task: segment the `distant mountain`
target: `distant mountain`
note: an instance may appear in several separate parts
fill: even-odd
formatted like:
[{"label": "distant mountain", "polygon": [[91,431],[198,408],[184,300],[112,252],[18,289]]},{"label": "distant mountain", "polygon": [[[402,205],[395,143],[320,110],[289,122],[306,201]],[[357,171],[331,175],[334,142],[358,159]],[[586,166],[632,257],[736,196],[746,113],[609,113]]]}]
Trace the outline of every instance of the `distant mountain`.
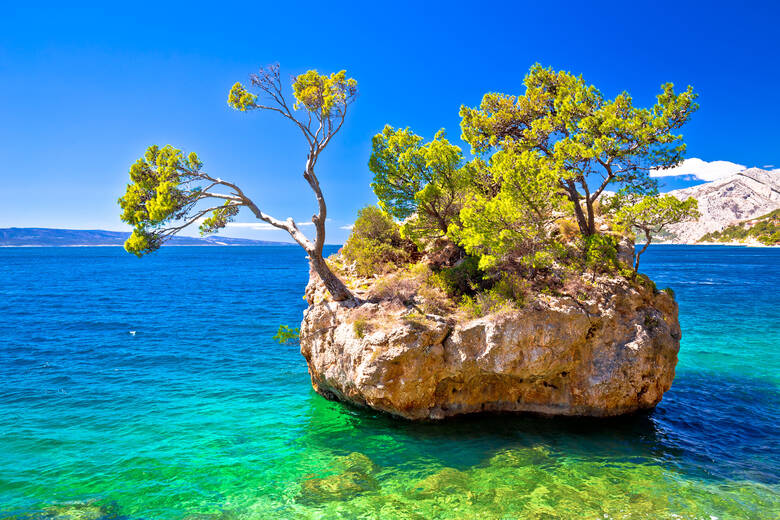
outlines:
[{"label": "distant mountain", "polygon": [[700,240],[703,242],[738,243],[771,246],[776,246],[780,245],[780,208],[768,214],[755,219],[746,220],[726,227],[722,230],[705,234]]},{"label": "distant mountain", "polygon": [[[119,232],[100,230],[78,230],[43,228],[0,228],[0,247],[21,246],[121,246],[129,236],[130,232]],[[293,245],[289,243],[214,236],[200,238],[177,236],[169,240],[165,245],[182,246],[190,245],[197,246],[247,246],[270,245]]]},{"label": "distant mountain", "polygon": [[692,197],[698,200],[701,217],[698,221],[681,223],[669,227],[667,236],[662,237],[665,242],[695,243],[708,233],[718,232],[729,226],[739,222],[758,218],[780,208],[780,171],[768,171],[756,168],[750,168],[726,178],[684,189],[669,192],[669,194],[681,199]]}]

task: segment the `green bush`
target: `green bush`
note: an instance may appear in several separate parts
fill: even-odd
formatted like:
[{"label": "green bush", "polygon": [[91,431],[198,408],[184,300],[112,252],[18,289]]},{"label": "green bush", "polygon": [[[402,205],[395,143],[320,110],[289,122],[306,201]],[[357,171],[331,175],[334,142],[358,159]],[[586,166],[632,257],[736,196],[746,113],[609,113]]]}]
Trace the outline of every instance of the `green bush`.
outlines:
[{"label": "green bush", "polygon": [[699,239],[699,242],[742,242],[748,239],[752,238],[765,245],[775,245],[780,244],[780,210],[776,210],[749,222],[740,222],[727,227],[720,231],[714,231],[706,234]]},{"label": "green bush", "polygon": [[442,269],[432,277],[435,282],[448,296],[457,298],[466,295],[472,295],[485,286],[484,272],[479,267],[479,259],[470,255],[452,267]]},{"label": "green bush", "polygon": [[617,257],[617,248],[618,242],[617,238],[611,235],[601,234],[594,234],[584,239],[585,261],[586,267],[592,271],[601,272],[607,272],[619,268]]},{"label": "green bush", "polygon": [[369,206],[360,210],[352,231],[342,250],[342,254],[348,262],[355,264],[356,272],[362,276],[368,276],[385,272],[390,270],[394,267],[407,263],[410,259],[409,248],[410,244],[401,237],[398,224],[393,220],[391,216],[375,206]]},{"label": "green bush", "polygon": [[300,340],[300,328],[296,327],[292,327],[285,325],[280,325],[276,335],[272,336],[274,340],[281,344],[286,344]]},{"label": "green bush", "polygon": [[641,273],[636,276],[636,281],[639,286],[652,290],[654,293],[657,292],[657,288],[655,282],[646,275]]},{"label": "green bush", "polygon": [[356,338],[362,339],[365,335],[368,330],[368,324],[366,320],[362,319],[358,319],[353,322],[353,331]]},{"label": "green bush", "polygon": [[520,276],[514,273],[502,273],[501,277],[490,290],[501,297],[516,304],[518,307],[522,307],[525,303],[530,284]]}]

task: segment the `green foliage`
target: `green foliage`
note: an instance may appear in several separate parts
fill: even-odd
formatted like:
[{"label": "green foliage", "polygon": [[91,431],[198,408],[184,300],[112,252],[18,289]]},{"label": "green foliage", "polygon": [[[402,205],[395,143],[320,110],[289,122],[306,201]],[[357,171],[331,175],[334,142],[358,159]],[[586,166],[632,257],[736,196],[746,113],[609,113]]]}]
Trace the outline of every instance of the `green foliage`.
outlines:
[{"label": "green foliage", "polygon": [[495,288],[474,294],[473,296],[465,295],[461,299],[459,307],[468,315],[475,318],[482,317],[497,312],[515,307],[514,302],[501,294]]},{"label": "green foliage", "polygon": [[485,311],[477,300],[473,297],[468,295],[464,295],[461,299],[459,305],[460,309],[464,311],[468,316],[476,318],[485,315]]},{"label": "green foliage", "polygon": [[199,227],[200,234],[203,235],[215,232],[220,229],[223,228],[238,214],[240,207],[227,200],[223,205],[223,206],[214,210],[211,216],[205,219],[204,220]]},{"label": "green foliage", "polygon": [[305,73],[296,77],[293,86],[294,96],[297,103],[293,106],[296,110],[302,106],[308,111],[321,113],[324,118],[329,116],[333,110],[344,104],[357,93],[357,81],[351,78],[346,78],[346,70],[336,73],[332,73],[328,76],[319,74],[316,70],[310,70]]},{"label": "green foliage", "polygon": [[657,287],[654,281],[644,274],[639,273],[635,275],[636,283],[641,287],[648,289],[655,293],[657,291]]},{"label": "green foliage", "polygon": [[372,139],[372,152],[369,162],[369,169],[375,174],[372,186],[381,207],[395,218],[407,220],[402,230],[404,235],[419,244],[428,239],[445,236],[449,227],[456,219],[462,203],[464,192],[468,188],[473,169],[465,165],[460,148],[449,143],[443,130],[438,131],[432,141],[423,144],[423,138],[406,129],[395,129],[388,125]]},{"label": "green foliage", "polygon": [[[293,92],[296,102],[292,107],[296,110],[302,108],[313,114],[320,120],[328,120],[336,113],[340,115],[357,94],[357,81],[346,77],[346,71],[342,71],[328,75],[321,75],[315,70],[310,70],[296,77],[293,86]],[[228,103],[232,108],[242,111],[268,107],[258,104],[259,99],[257,95],[250,92],[238,81],[233,86],[229,92]],[[253,76],[253,83],[268,93],[270,74],[277,72],[277,67],[271,67],[269,71],[261,71],[261,76]]]},{"label": "green foliage", "polygon": [[526,302],[527,293],[530,288],[530,283],[515,273],[508,273],[506,272],[501,274],[500,278],[491,289],[494,293],[505,299],[514,303],[521,308]]},{"label": "green foliage", "polygon": [[368,329],[368,322],[364,319],[358,319],[353,322],[353,332],[356,338],[362,339],[365,335]]},{"label": "green foliage", "polygon": [[[656,182],[648,176],[649,167],[672,167],[682,160],[685,147],[681,136],[675,133],[698,107],[691,87],[679,94],[675,93],[672,84],[663,84],[655,105],[649,109],[635,107],[631,97],[624,92],[612,100],[606,99],[594,86],[586,84],[582,77],[536,64],[524,79],[525,94],[517,96],[495,93],[485,94],[479,108],[460,107],[462,136],[471,146],[474,153],[485,154],[501,151],[513,153],[532,153],[548,172],[557,176],[558,186],[573,204],[568,209],[576,215],[583,236],[595,233],[593,204],[608,185],[617,184],[626,192],[636,194],[652,194],[656,192]],[[588,181],[600,175],[603,180],[598,187],[589,186]]]},{"label": "green foliage", "polygon": [[228,104],[233,108],[240,111],[246,111],[255,107],[258,97],[254,94],[248,92],[244,86],[240,82],[236,82],[232,87],[229,93],[228,100]]},{"label": "green foliage", "polygon": [[490,170],[500,189],[494,196],[475,194],[464,206],[460,215],[461,225],[451,225],[450,232],[469,253],[480,257],[480,267],[485,270],[496,266],[509,257],[524,267],[534,268],[540,253],[551,246],[549,234],[549,225],[556,220],[556,212],[563,208],[565,202],[557,187],[558,172],[549,170],[536,154],[529,152],[518,152],[513,147],[496,153],[492,158]]},{"label": "green foliage", "polygon": [[433,283],[443,290],[448,296],[457,298],[463,295],[469,295],[474,293],[485,286],[484,272],[479,268],[479,259],[476,257],[467,257],[452,267],[444,268],[433,276]]},{"label": "green foliage", "polygon": [[393,266],[400,265],[409,261],[409,255],[406,249],[408,246],[402,238],[398,226],[391,216],[375,206],[369,206],[360,210],[351,233],[342,250],[342,254],[350,262],[355,264],[356,272],[364,277],[383,272]]},{"label": "green foliage", "polygon": [[753,239],[766,246],[780,245],[780,210],[774,210],[774,211],[752,220],[735,224],[727,227],[722,230],[705,234],[699,241],[702,242],[743,242],[749,239]]},{"label": "green foliage", "polygon": [[676,296],[674,291],[671,287],[667,287],[662,290],[662,292],[666,293],[668,295],[673,299],[675,299]]},{"label": "green foliage", "polygon": [[[235,184],[202,171],[202,164],[194,152],[185,159],[181,151],[168,145],[162,148],[153,145],[130,169],[131,182],[119,202],[122,209],[121,219],[134,227],[133,232],[124,245],[127,250],[139,256],[155,250],[167,239],[187,227],[199,222],[200,234],[213,233],[224,227],[237,216],[241,207],[247,206],[258,219],[286,232],[307,252],[312,266],[335,301],[349,300],[354,296],[330,269],[323,258],[327,208],[315,167],[322,152],[344,123],[348,107],[357,97],[357,83],[343,71],[326,76],[311,70],[294,78],[292,89],[296,103],[290,108],[284,95],[278,64],[262,68],[250,76],[252,85],[259,93],[252,93],[241,83],[234,83],[228,95],[228,104],[239,111],[268,110],[290,120],[303,135],[308,145],[303,175],[317,200],[317,213],[312,217],[315,233],[313,240],[307,237],[292,218],[278,219],[266,213]],[[207,199],[218,204],[210,207],[198,207],[198,202]],[[294,112],[300,109],[306,112],[300,119]]]},{"label": "green foliage", "polygon": [[273,337],[274,340],[281,344],[287,344],[293,342],[299,341],[300,335],[300,328],[293,328],[286,325],[280,325],[277,333]]},{"label": "green foliage", "polygon": [[[637,226],[629,221],[653,227],[696,215],[691,202],[675,204],[663,197],[657,197],[657,182],[649,176],[649,168],[669,168],[681,162],[686,147],[678,131],[698,108],[692,88],[676,94],[671,84],[663,84],[654,106],[647,108],[634,107],[632,98],[625,92],[609,100],[580,76],[534,65],[524,79],[525,93],[517,96],[495,93],[486,94],[478,108],[460,107],[462,137],[480,157],[465,164],[461,150],[448,142],[441,131],[428,143],[408,129],[387,127],[373,138],[373,149],[369,165],[375,176],[372,185],[382,208],[396,218],[405,220],[400,233],[421,245],[443,236],[461,246],[470,255],[479,259],[478,266],[482,272],[510,269],[534,277],[538,272],[566,262],[601,270],[616,267],[615,239],[597,234],[597,216],[605,220],[620,209],[619,217],[625,226]],[[618,207],[602,208],[598,198],[611,184],[620,187],[621,201],[631,201]],[[447,294],[470,294],[464,286],[448,279],[446,271],[438,275]],[[581,254],[571,255],[566,249],[580,235]],[[598,186],[588,185],[600,177]]]},{"label": "green foliage", "polygon": [[644,234],[645,245],[640,251],[635,253],[634,271],[637,271],[642,253],[646,250],[653,238],[664,230],[668,225],[685,221],[698,219],[700,215],[698,211],[698,202],[693,198],[682,201],[671,195],[637,195],[623,192],[619,193],[605,201],[605,206],[616,213],[614,215],[616,223],[625,230],[636,230]]},{"label": "green foliage", "polygon": [[610,235],[600,234],[596,234],[584,238],[585,264],[587,268],[595,272],[608,272],[619,267],[617,259],[617,246],[618,242],[616,237]]},{"label": "green foliage", "polygon": [[609,206],[618,208],[615,214],[615,221],[626,230],[636,229],[643,232],[650,236],[657,235],[668,225],[699,218],[698,203],[693,197],[682,201],[671,195],[643,196],[637,197],[619,193],[606,202]]},{"label": "green foliage", "polygon": [[[168,145],[161,148],[155,145],[149,147],[143,157],[137,160],[130,169],[129,174],[131,182],[127,185],[125,194],[118,201],[122,211],[119,219],[135,227],[125,246],[126,250],[140,256],[155,250],[180,227],[170,228],[171,223],[184,219],[195,207],[197,202],[206,196],[202,187],[196,184],[201,180],[200,171],[202,163],[194,152],[185,157],[180,150]],[[238,205],[228,200],[222,206],[199,212],[198,217],[213,212],[212,217],[206,220],[201,228],[202,233],[213,232],[225,226],[238,212]]]}]

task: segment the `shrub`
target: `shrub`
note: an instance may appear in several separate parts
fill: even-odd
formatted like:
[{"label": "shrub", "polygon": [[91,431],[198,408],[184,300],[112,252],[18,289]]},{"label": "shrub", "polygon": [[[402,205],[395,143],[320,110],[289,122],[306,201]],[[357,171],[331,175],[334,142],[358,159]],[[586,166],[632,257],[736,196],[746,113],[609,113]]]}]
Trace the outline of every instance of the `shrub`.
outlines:
[{"label": "shrub", "polygon": [[482,317],[512,306],[512,302],[508,300],[500,294],[494,289],[478,293],[473,296],[465,295],[461,298],[460,306],[462,310],[472,317]]},{"label": "shrub", "polygon": [[385,300],[397,298],[404,302],[412,301],[422,286],[428,283],[433,274],[427,265],[423,263],[410,264],[406,269],[394,272],[377,279],[370,288],[367,295],[368,299]]},{"label": "shrub", "polygon": [[274,340],[281,344],[287,344],[296,341],[300,340],[300,328],[296,327],[292,327],[285,325],[280,325],[276,335],[272,336]]},{"label": "shrub", "polygon": [[532,269],[536,270],[549,269],[553,264],[555,260],[554,251],[544,250],[535,252],[533,256],[531,265]]},{"label": "shrub", "polygon": [[585,259],[586,267],[596,272],[607,272],[619,267],[617,259],[617,238],[611,235],[601,234],[594,234],[584,239]]},{"label": "shrub", "polygon": [[668,295],[673,299],[675,299],[675,293],[673,289],[669,287],[666,288],[661,291],[665,293]]},{"label": "shrub", "polygon": [[448,268],[444,268],[434,275],[435,282],[449,297],[459,297],[463,295],[472,295],[485,285],[484,273],[479,267],[479,258],[472,256],[465,258],[454,266]]},{"label": "shrub", "polygon": [[482,310],[475,298],[464,294],[458,306],[469,316],[474,317],[482,317]]},{"label": "shrub", "polygon": [[525,303],[530,286],[529,282],[518,275],[514,273],[503,273],[500,278],[495,284],[491,291],[505,299],[510,301],[522,307]]},{"label": "shrub", "polygon": [[402,321],[416,329],[422,329],[427,328],[429,322],[427,318],[423,315],[418,312],[412,312],[401,317]]},{"label": "shrub", "polygon": [[452,303],[445,293],[440,287],[432,285],[428,283],[424,283],[418,290],[417,295],[419,299],[419,306],[422,311],[428,314],[444,315],[451,311],[452,307]]},{"label": "shrub", "polygon": [[641,273],[636,276],[636,280],[639,286],[652,290],[654,293],[657,292],[657,288],[655,282],[646,275]]},{"label": "shrub", "polygon": [[372,300],[388,300],[397,298],[404,302],[411,301],[416,293],[420,285],[419,281],[408,276],[406,272],[401,271],[390,274],[376,280],[368,292],[367,297]]},{"label": "shrub", "polygon": [[365,335],[368,330],[369,326],[367,321],[363,319],[358,319],[353,322],[353,331],[356,338],[362,339]]},{"label": "shrub", "polygon": [[352,231],[342,250],[342,254],[349,262],[354,263],[356,272],[360,275],[367,276],[388,271],[393,267],[409,262],[409,243],[401,238],[398,224],[386,213],[374,206],[369,206],[360,210]]},{"label": "shrub", "polygon": [[580,235],[580,230],[578,224],[574,220],[570,219],[560,219],[558,222],[558,229],[560,234],[566,242],[572,241]]}]

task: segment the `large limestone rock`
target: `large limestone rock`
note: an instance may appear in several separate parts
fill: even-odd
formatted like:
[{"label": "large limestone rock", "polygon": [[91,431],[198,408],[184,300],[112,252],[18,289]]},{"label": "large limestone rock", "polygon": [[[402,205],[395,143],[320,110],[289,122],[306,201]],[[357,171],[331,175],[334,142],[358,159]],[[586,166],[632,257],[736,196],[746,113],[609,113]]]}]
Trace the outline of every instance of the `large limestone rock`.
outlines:
[{"label": "large limestone rock", "polygon": [[670,295],[620,280],[603,278],[597,285],[598,289],[579,299],[543,295],[521,310],[505,311],[478,319],[468,320],[418,314],[397,300],[346,304],[329,301],[322,288],[311,282],[307,290],[308,307],[301,328],[301,352],[306,359],[314,389],[327,398],[368,407],[408,419],[425,420],[478,412],[535,412],[554,415],[612,416],[654,407],[672,384],[681,335],[676,304]]}]

